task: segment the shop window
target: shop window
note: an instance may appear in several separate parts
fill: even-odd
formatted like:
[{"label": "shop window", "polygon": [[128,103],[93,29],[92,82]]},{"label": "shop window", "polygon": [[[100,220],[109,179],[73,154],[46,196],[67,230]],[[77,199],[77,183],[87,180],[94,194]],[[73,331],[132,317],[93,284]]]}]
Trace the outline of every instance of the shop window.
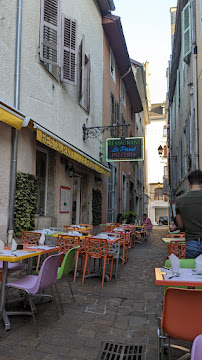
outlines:
[{"label": "shop window", "polygon": [[47,171],[48,157],[48,153],[44,150],[37,150],[36,153],[36,166],[37,186],[37,196],[36,213],[40,215],[41,216],[46,215],[46,210],[47,190]]}]

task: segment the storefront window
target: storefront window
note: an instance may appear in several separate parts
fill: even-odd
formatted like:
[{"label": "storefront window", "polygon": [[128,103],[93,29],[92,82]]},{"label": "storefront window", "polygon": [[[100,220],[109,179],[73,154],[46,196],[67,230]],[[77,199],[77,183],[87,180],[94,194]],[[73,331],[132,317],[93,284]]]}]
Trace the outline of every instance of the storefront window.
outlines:
[{"label": "storefront window", "polygon": [[47,159],[48,155],[46,151],[41,151],[37,150],[36,153],[36,166],[37,186],[37,198],[36,213],[42,216],[46,215],[46,208],[47,188]]}]

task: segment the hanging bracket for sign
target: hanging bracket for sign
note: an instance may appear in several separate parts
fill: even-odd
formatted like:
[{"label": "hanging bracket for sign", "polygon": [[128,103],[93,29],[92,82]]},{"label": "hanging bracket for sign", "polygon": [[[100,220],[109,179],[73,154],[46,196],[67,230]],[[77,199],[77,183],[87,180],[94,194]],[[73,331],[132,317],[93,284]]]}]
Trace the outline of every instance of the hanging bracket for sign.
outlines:
[{"label": "hanging bracket for sign", "polygon": [[85,124],[84,124],[82,128],[83,130],[83,140],[86,140],[88,138],[95,138],[102,134],[103,133],[107,130],[113,129],[121,127],[125,127],[126,128],[132,125],[133,124],[115,124],[107,126],[87,127],[89,128],[87,128]]},{"label": "hanging bracket for sign", "polygon": [[144,137],[129,137],[127,138],[110,138],[106,139],[106,159],[108,162],[117,161],[143,161],[144,159]]}]

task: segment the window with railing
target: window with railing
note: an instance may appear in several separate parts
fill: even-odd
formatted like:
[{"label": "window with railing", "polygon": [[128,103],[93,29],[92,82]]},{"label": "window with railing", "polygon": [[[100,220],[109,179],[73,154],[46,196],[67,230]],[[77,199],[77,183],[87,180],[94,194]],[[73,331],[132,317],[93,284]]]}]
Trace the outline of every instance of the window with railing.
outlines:
[{"label": "window with railing", "polygon": [[156,188],[154,191],[154,200],[163,200],[163,188]]}]

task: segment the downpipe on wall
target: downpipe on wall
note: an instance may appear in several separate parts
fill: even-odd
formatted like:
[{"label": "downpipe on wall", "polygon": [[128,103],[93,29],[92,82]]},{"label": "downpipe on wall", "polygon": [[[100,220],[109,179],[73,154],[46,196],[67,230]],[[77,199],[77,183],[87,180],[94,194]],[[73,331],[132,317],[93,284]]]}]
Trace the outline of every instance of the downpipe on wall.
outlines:
[{"label": "downpipe on wall", "polygon": [[[11,157],[10,174],[10,186],[9,205],[8,228],[8,236],[7,241],[9,245],[12,241],[14,233],[14,217],[15,199],[16,183],[17,161],[18,137],[18,130],[12,127],[12,137],[11,141],[12,141]],[[14,91],[14,107],[19,110],[19,102],[20,80],[20,71],[21,49],[21,44],[22,22],[22,0],[18,0],[17,5],[17,10],[16,33],[16,43],[15,58]]]}]

